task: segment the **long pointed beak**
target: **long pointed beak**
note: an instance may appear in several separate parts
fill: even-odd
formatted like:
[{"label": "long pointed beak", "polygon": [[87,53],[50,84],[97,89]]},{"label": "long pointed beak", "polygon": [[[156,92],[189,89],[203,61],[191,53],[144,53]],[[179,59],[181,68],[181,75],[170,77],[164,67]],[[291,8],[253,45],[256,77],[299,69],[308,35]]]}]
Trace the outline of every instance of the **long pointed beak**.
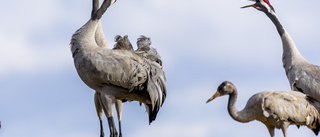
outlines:
[{"label": "long pointed beak", "polygon": [[[249,5],[241,7],[242,8],[255,7],[256,7],[255,4],[251,4],[253,5]],[[247,0],[250,1],[257,2],[255,0]]]},{"label": "long pointed beak", "polygon": [[253,4],[251,5],[249,5],[241,7],[242,8],[255,7],[257,7]]},{"label": "long pointed beak", "polygon": [[208,99],[206,103],[208,103],[214,99],[220,96],[220,92],[218,91],[209,99]]}]

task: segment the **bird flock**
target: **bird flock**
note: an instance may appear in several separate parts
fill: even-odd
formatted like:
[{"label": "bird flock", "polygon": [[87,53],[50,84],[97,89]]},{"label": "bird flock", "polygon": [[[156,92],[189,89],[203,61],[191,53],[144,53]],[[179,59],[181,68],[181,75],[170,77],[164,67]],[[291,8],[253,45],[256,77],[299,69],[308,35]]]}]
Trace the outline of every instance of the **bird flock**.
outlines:
[{"label": "bird flock", "polygon": [[[72,35],[71,44],[71,51],[75,67],[79,76],[86,85],[95,91],[94,99],[96,110],[100,123],[100,137],[104,136],[103,124],[102,119],[104,113],[107,118],[110,132],[110,137],[122,137],[121,122],[123,103],[129,101],[137,101],[144,105],[149,118],[149,124],[156,119],[158,113],[166,98],[166,77],[162,67],[162,59],[156,49],[151,46],[152,43],[150,38],[142,35],[138,38],[136,44],[138,49],[134,49],[127,35],[123,36],[119,35],[115,36],[115,43],[112,49],[107,44],[100,20],[109,7],[114,4],[117,0],[104,0],[100,7],[99,0],[92,0],[92,9],[90,19]],[[256,3],[242,7],[243,8],[252,7],[266,14],[269,19],[273,22],[281,38],[283,47],[283,55],[282,62],[292,91],[265,91],[254,94],[248,101],[244,109],[239,112],[235,107],[237,96],[237,90],[234,84],[228,81],[222,82],[215,93],[207,102],[207,103],[220,96],[229,95],[228,108],[227,108],[230,115],[234,120],[245,123],[253,120],[257,120],[265,124],[271,137],[274,137],[274,129],[277,128],[282,130],[284,137],[287,137],[287,130],[289,125],[305,125],[318,135],[320,127],[320,67],[309,63],[299,52],[290,36],[281,24],[277,17],[273,7],[268,0],[249,0]],[[113,105],[115,105],[119,126],[117,132],[113,116]]]}]

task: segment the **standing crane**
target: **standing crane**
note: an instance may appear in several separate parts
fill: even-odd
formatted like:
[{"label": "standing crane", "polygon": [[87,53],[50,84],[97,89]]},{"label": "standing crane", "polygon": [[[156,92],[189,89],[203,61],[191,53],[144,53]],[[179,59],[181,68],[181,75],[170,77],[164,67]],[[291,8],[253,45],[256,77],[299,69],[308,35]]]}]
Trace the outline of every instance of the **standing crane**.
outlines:
[{"label": "standing crane", "polygon": [[288,136],[287,135],[287,129],[289,125],[294,124],[298,126],[305,125],[313,131],[318,136],[320,125],[320,116],[318,111],[313,103],[314,102],[307,99],[305,94],[299,92],[285,91],[267,91],[258,93],[254,95],[248,100],[246,105],[243,110],[239,111],[235,108],[237,97],[237,89],[230,81],[225,81],[217,88],[217,92],[209,99],[208,99],[207,103],[220,96],[229,95],[228,107],[228,111],[231,117],[235,120],[239,122],[245,123],[249,122],[253,120],[257,120],[265,124],[269,132],[271,137],[274,137],[274,129],[276,128],[280,129],[281,127],[284,137]]},{"label": "standing crane", "polygon": [[79,76],[86,85],[98,92],[95,96],[95,100],[99,100],[96,104],[97,111],[99,116],[100,111],[102,108],[108,120],[109,128],[111,137],[116,137],[118,133],[117,132],[114,124],[112,107],[116,102],[117,100],[126,101],[138,101],[144,104],[149,117],[149,123],[155,120],[158,112],[164,101],[166,96],[165,75],[161,67],[157,62],[151,61],[127,50],[113,50],[106,46],[102,47],[98,45],[96,33],[98,30],[100,24],[100,20],[105,11],[116,1],[113,0],[104,0],[101,6],[93,15],[90,20],[74,33],[71,40],[71,50],[75,66]]},{"label": "standing crane", "polygon": [[283,53],[282,60],[285,71],[291,87],[291,90],[298,91],[302,92],[315,99],[320,101],[320,67],[316,65],[310,63],[301,55],[289,34],[283,27],[277,17],[275,11],[273,7],[268,0],[255,0],[256,4],[248,5],[241,8],[253,7],[258,10],[264,12],[271,20],[274,24],[281,38],[283,47]]}]

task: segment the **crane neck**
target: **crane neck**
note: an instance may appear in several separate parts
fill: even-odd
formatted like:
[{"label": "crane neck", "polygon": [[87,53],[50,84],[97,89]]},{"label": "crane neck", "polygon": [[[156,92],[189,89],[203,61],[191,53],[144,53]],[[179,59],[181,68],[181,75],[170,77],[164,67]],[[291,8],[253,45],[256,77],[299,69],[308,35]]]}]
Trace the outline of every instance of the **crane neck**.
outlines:
[{"label": "crane neck", "polygon": [[283,47],[283,64],[286,70],[288,69],[294,64],[305,60],[298,50],[294,42],[288,33],[281,24],[277,17],[275,13],[271,13],[267,12],[265,14],[267,15],[274,24],[281,38]]},{"label": "crane neck", "polygon": [[99,8],[99,0],[92,0],[92,8],[91,17],[94,15]]},{"label": "crane neck", "polygon": [[264,13],[267,15],[274,24],[275,25],[278,32],[281,37],[285,32],[284,28],[283,27],[277,17],[275,13],[273,14],[269,12]]},{"label": "crane neck", "polygon": [[94,13],[92,13],[92,18],[90,19],[95,20],[100,20],[102,16],[108,8],[112,5],[114,1],[110,0],[104,0],[101,6],[98,10],[96,8],[99,3],[97,2],[99,1],[95,1],[93,0],[93,8],[92,12],[96,12]]},{"label": "crane neck", "polygon": [[251,121],[252,120],[251,117],[247,117],[244,113],[243,114],[241,110],[240,113],[236,108],[235,106],[237,98],[237,92],[235,88],[233,93],[229,95],[228,106],[228,111],[230,116],[235,120],[239,122],[243,122],[242,123]]}]

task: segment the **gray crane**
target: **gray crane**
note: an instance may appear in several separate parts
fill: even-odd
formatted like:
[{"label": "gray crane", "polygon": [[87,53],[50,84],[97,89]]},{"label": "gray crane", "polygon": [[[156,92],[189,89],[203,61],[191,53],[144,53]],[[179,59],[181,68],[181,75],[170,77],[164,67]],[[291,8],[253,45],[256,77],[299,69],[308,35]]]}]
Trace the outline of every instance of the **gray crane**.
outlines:
[{"label": "gray crane", "polygon": [[117,132],[114,123],[112,105],[116,103],[117,100],[126,101],[139,101],[145,105],[149,118],[149,123],[156,119],[157,114],[164,101],[166,96],[165,75],[160,65],[156,62],[141,57],[133,52],[125,50],[113,50],[106,46],[102,47],[98,45],[96,33],[97,33],[100,23],[100,19],[109,6],[113,4],[116,1],[104,0],[101,6],[93,15],[90,20],[74,33],[71,40],[71,50],[75,66],[79,76],[86,85],[98,92],[95,96],[96,104],[98,115],[98,117],[102,108],[107,117],[109,126],[110,134],[111,137],[116,137],[118,133]]},{"label": "gray crane", "polygon": [[281,38],[283,47],[283,55],[282,60],[284,68],[292,90],[299,91],[304,93],[311,97],[316,99],[320,102],[320,67],[316,65],[310,63],[301,55],[293,41],[287,31],[283,27],[277,17],[275,11],[273,7],[268,0],[255,0],[256,4],[248,5],[241,8],[253,7],[258,10],[264,12],[271,20],[274,24]]},{"label": "gray crane", "polygon": [[217,88],[217,92],[209,99],[208,99],[207,103],[220,96],[229,95],[228,107],[228,111],[231,117],[235,120],[239,122],[245,123],[254,120],[260,121],[265,124],[269,132],[271,137],[274,137],[274,129],[276,128],[280,129],[281,127],[284,137],[288,136],[287,135],[287,129],[289,125],[294,124],[298,126],[305,125],[313,131],[318,136],[320,125],[319,117],[319,113],[317,109],[314,105],[318,105],[319,104],[314,104],[315,100],[309,100],[305,94],[299,92],[285,91],[266,91],[258,93],[254,95],[248,100],[246,105],[244,109],[239,112],[235,107],[237,96],[237,89],[230,81],[225,81]]}]

